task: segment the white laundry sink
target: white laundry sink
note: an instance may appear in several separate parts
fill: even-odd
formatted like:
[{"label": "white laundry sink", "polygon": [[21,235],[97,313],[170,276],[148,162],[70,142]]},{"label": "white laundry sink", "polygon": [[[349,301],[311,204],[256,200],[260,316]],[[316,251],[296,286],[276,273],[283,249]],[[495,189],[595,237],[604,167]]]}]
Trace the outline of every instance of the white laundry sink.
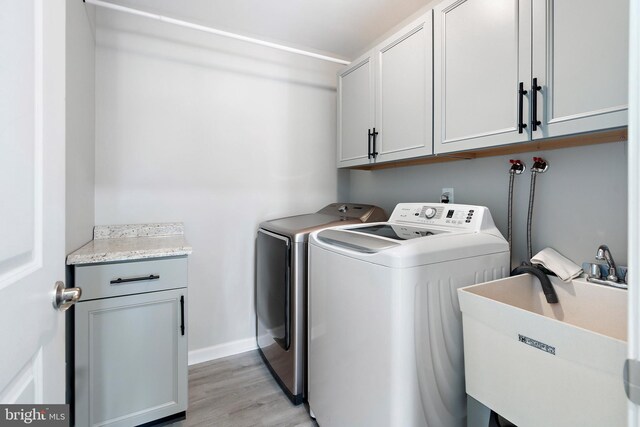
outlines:
[{"label": "white laundry sink", "polygon": [[566,283],[552,276],[551,280],[559,299],[557,304],[547,304],[538,279],[527,274],[458,289],[463,321],[466,393],[520,427],[559,426],[599,426],[626,426],[626,399],[622,377],[627,348],[627,291],[593,284],[581,279]]}]

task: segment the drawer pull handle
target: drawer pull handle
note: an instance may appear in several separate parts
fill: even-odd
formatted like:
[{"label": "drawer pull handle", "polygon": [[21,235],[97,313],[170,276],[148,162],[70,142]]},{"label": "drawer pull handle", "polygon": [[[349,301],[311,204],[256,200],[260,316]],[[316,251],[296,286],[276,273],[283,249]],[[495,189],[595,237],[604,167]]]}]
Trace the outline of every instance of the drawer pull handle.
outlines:
[{"label": "drawer pull handle", "polygon": [[123,278],[118,278],[110,281],[110,284],[119,284],[123,283],[141,281],[157,280],[161,277],[159,275],[155,275],[151,274],[153,275],[139,277],[129,278],[121,279]]}]

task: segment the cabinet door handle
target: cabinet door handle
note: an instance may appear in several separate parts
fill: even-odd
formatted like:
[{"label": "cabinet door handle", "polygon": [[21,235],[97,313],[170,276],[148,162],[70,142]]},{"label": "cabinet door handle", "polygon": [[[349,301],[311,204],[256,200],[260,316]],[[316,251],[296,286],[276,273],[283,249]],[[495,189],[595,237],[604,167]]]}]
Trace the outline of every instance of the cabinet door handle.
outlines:
[{"label": "cabinet door handle", "polygon": [[368,129],[368,159],[371,159],[372,156],[371,141],[373,134],[371,131],[371,129]]},{"label": "cabinet door handle", "polygon": [[185,336],[185,332],[184,313],[184,298],[183,294],[180,298],[180,310],[181,326],[180,324],[181,335]]},{"label": "cabinet door handle", "polygon": [[538,126],[541,125],[541,121],[538,120],[537,115],[537,92],[541,90],[541,86],[538,85],[537,78],[533,78],[532,83],[531,91],[532,101],[532,122],[531,120],[532,127],[532,131],[536,131]]},{"label": "cabinet door handle", "polygon": [[524,96],[527,92],[524,88],[524,83],[520,81],[518,92],[518,133],[522,135],[523,131],[527,126],[523,119],[523,108]]},{"label": "cabinet door handle", "polygon": [[118,278],[110,281],[110,284],[118,284],[130,282],[143,281],[157,280],[161,277],[159,275],[155,275],[151,274],[153,275],[137,277],[129,278],[122,279],[124,278]]},{"label": "cabinet door handle", "polygon": [[373,138],[373,149],[371,154],[374,159],[377,157],[378,153],[376,150],[376,140],[378,133],[378,131],[377,133],[374,126],[372,134]]}]

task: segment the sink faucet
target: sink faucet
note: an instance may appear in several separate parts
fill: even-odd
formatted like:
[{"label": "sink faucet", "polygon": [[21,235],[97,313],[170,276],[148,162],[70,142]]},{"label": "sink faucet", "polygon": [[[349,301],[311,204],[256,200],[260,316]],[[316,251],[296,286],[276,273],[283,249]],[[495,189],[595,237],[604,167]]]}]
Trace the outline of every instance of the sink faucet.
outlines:
[{"label": "sink faucet", "polygon": [[618,282],[619,280],[617,275],[616,266],[608,246],[603,244],[599,246],[595,259],[598,260],[605,260],[608,265],[608,273],[607,280],[614,282]]}]

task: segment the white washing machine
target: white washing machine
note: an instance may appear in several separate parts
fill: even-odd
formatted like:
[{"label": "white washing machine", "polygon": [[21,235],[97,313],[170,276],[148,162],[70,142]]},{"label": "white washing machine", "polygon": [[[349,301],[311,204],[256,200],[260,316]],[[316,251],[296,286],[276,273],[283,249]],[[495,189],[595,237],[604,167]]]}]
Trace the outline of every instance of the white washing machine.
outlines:
[{"label": "white washing machine", "polygon": [[466,397],[464,385],[463,347],[461,315],[456,290],[460,287],[506,277],[509,273],[509,245],[494,224],[488,208],[478,206],[425,203],[402,203],[397,205],[388,222],[337,227],[311,233],[309,240],[309,348],[308,357],[309,381],[308,400],[311,412],[321,427],[396,426],[462,427],[466,425]]}]

